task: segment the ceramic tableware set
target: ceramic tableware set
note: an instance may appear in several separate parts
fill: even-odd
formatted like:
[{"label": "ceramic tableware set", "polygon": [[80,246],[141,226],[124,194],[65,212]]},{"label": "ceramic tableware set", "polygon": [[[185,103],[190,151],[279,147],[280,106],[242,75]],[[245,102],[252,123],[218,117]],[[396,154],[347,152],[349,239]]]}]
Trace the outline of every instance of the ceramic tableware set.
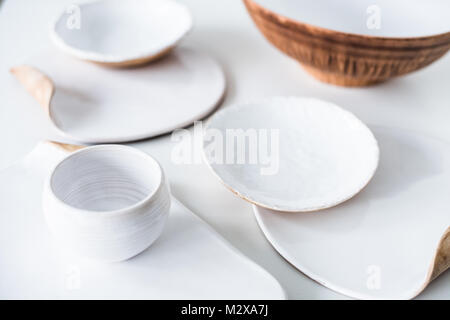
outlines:
[{"label": "ceramic tableware set", "polygon": [[[446,194],[450,176],[450,146],[441,141],[398,129],[374,127],[373,132],[350,113],[333,104],[312,98],[278,97],[227,108],[216,113],[211,119],[206,130],[224,132],[230,129],[240,129],[246,132],[255,128],[278,129],[278,145],[275,149],[280,158],[273,157],[277,170],[266,171],[274,167],[273,163],[226,164],[215,160],[215,152],[222,147],[221,142],[204,135],[204,157],[216,176],[235,194],[252,203],[256,219],[264,234],[276,250],[295,267],[319,283],[348,296],[365,299],[410,299],[420,293],[428,283],[449,267],[448,255],[450,232],[450,202]],[[382,273],[382,285],[370,278]],[[250,158],[250,148],[246,148],[246,157]]]},{"label": "ceramic tableware set", "polygon": [[126,3],[118,0],[85,3],[80,6],[81,21],[79,29],[70,23],[70,14],[65,12],[52,24],[51,37],[59,50],[51,48],[33,57],[23,65],[12,68],[12,72],[24,86],[38,101],[44,109],[56,131],[61,135],[73,141],[84,143],[117,143],[147,138],[163,134],[187,125],[206,116],[217,107],[225,91],[225,79],[222,69],[214,59],[196,49],[185,46],[177,46],[178,42],[189,32],[192,26],[192,17],[185,6],[174,1],[159,0],[145,1],[133,0]]},{"label": "ceramic tableware set", "polygon": [[[270,243],[290,263],[311,278],[323,285],[348,296],[363,299],[411,299],[424,290],[430,282],[450,267],[450,203],[446,194],[449,170],[448,165],[450,146],[442,141],[399,129],[376,127],[371,130],[350,113],[331,103],[310,98],[275,97],[229,107],[214,114],[208,124],[203,142],[204,157],[211,170],[228,189],[252,204],[257,222]],[[321,81],[342,86],[363,86],[373,84],[423,68],[444,55],[450,48],[450,26],[440,11],[444,1],[427,7],[438,19],[417,24],[423,6],[412,3],[406,16],[401,4],[378,0],[378,5],[384,8],[384,27],[378,31],[354,23],[360,21],[356,15],[365,11],[366,2],[353,3],[344,10],[323,10],[324,5],[328,8],[345,5],[331,1],[294,1],[244,0],[245,5],[256,26],[272,45],[301,63],[303,68]],[[219,131],[223,137],[230,128],[247,132],[255,129],[276,130],[279,143],[270,145],[279,157],[270,163],[229,163],[217,160],[217,150],[223,151],[222,141],[213,138]],[[247,148],[242,158],[251,159],[251,149]],[[263,174],[274,167],[276,174]],[[239,147],[234,144],[235,155]]]},{"label": "ceramic tableware set", "polygon": [[[9,262],[0,266],[0,298],[144,299],[285,299],[285,292],[270,274],[235,250],[214,231],[170,194],[169,184],[161,165],[149,155],[130,147],[119,145],[85,146],[42,141],[21,161],[1,172],[0,203],[1,218],[0,227],[0,260]],[[68,13],[64,12],[53,25],[51,35],[58,49],[50,49],[10,70],[42,107],[56,131],[67,140],[84,143],[106,143],[130,141],[159,135],[190,124],[211,112],[220,101],[225,89],[225,79],[221,68],[214,59],[192,48],[176,45],[192,26],[192,17],[185,6],[171,0],[129,1],[94,1],[80,6],[83,27],[70,29]]]},{"label": "ceramic tableware set", "polygon": [[[159,164],[148,155],[130,147],[115,145],[83,147],[52,142],[41,142],[26,157],[7,169],[0,172],[0,184],[1,211],[0,220],[0,254],[2,263],[0,267],[0,297],[11,299],[185,299],[282,299],[286,296],[277,281],[267,272],[241,254],[168,192],[168,185]],[[132,258],[116,263],[103,263]],[[151,244],[149,250],[143,250]]]},{"label": "ceramic tableware set", "polygon": [[[279,96],[227,107],[217,112],[209,119],[203,135],[203,159],[217,178],[236,195],[252,204],[257,223],[270,243],[291,264],[326,287],[355,298],[413,298],[450,266],[450,202],[446,194],[450,181],[450,146],[439,140],[398,129],[367,126],[351,113],[332,103],[310,97],[283,97]],[[0,210],[11,215],[0,215],[0,251],[7,264],[0,266],[0,293],[8,292],[7,297],[22,297],[25,288],[30,297],[56,298],[160,298],[282,299],[286,296],[277,281],[264,270],[237,252],[170,194],[169,184],[161,165],[152,157],[131,147],[116,145],[85,146],[43,141],[21,161],[0,173],[0,180],[10,182],[0,186]],[[10,71],[43,108],[55,130],[62,136],[78,143],[118,143],[153,137],[190,124],[210,114],[220,102],[225,90],[225,78],[221,68],[214,59],[194,48],[178,44],[192,27],[192,18],[187,7],[172,0],[127,1],[105,0],[80,4],[83,19],[80,29],[65,12],[52,25],[51,36],[58,49],[49,49]],[[348,17],[322,18],[312,1],[243,0],[248,12],[265,37],[282,51],[299,61],[308,72],[322,81],[345,86],[368,85],[417,70],[435,61],[450,49],[450,32],[439,24],[429,24],[418,33],[405,33],[399,25],[392,22],[393,33],[377,35],[350,33],[356,26],[342,25],[338,21],[354,21]],[[276,137],[269,151],[277,154],[271,163],[231,163],[216,161],[217,151],[224,147],[210,132],[224,136],[230,130],[265,130]],[[383,271],[383,285],[367,281],[367,272]],[[83,274],[83,286],[77,286],[76,274]]]}]

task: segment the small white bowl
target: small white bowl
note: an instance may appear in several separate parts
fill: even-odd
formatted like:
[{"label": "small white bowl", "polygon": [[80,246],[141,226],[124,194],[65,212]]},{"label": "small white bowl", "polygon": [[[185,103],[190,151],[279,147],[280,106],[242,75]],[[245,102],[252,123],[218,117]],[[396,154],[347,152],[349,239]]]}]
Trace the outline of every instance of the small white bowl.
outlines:
[{"label": "small white bowl", "polygon": [[70,7],[58,17],[52,27],[51,32],[52,39],[60,49],[73,56],[80,59],[107,65],[120,67],[140,65],[156,59],[168,53],[192,28],[192,17],[188,8],[184,5],[172,0],[106,0],[83,3],[75,7]]},{"label": "small white bowl", "polygon": [[100,145],[82,149],[68,156],[56,166],[45,184],[43,198],[43,209],[49,228],[59,244],[76,254],[96,261],[109,262],[126,260],[138,254],[150,246],[161,234],[169,213],[170,205],[170,192],[162,169],[156,160],[144,153],[133,148],[119,145]]}]

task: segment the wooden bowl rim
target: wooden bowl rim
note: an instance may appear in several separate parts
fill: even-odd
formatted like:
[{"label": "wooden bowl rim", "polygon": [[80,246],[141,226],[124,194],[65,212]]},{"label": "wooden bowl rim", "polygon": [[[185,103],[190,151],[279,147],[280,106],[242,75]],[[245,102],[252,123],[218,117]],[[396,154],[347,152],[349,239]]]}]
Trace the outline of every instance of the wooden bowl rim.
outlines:
[{"label": "wooden bowl rim", "polygon": [[[247,9],[252,16],[257,11],[273,21],[274,22],[285,27],[289,27],[292,26],[296,28],[309,29],[318,35],[333,37],[339,37],[339,39],[345,39],[346,42],[360,42],[361,40],[365,41],[372,42],[372,45],[377,46],[381,43],[396,43],[395,47],[412,43],[420,47],[436,47],[448,45],[450,44],[450,31],[429,36],[409,37],[394,37],[376,36],[345,32],[330,29],[313,25],[284,16],[264,7],[255,1],[253,0],[243,0]],[[434,42],[431,44],[425,44],[422,42]],[[337,42],[342,42],[337,39],[333,40]]]}]

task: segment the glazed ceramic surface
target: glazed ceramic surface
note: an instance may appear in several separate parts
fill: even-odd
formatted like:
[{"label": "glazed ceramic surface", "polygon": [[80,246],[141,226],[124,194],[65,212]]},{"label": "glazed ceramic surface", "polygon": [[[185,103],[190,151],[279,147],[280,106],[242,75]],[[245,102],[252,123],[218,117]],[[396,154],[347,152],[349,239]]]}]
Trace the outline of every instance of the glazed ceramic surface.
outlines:
[{"label": "glazed ceramic surface", "polygon": [[[377,127],[374,132],[380,145],[381,154],[380,165],[371,183],[353,199],[339,206],[313,214],[303,213],[283,213],[254,207],[256,218],[265,235],[277,251],[294,266],[311,278],[336,291],[355,298],[409,299],[420,293],[430,281],[450,266],[450,200],[448,196],[450,185],[450,145],[441,141],[403,130]],[[450,283],[444,283],[437,287],[441,298],[450,299]]]},{"label": "glazed ceramic surface", "polygon": [[81,256],[105,262],[121,261],[132,257],[149,247],[161,234],[169,213],[170,203],[170,195],[164,174],[159,164],[148,155],[133,148],[119,145],[99,145],[80,150],[70,155],[56,166],[45,185],[43,200],[43,209],[50,229],[63,249],[71,250]]},{"label": "glazed ceramic surface", "polygon": [[[217,57],[230,71],[230,101],[243,101],[263,95],[309,94],[332,100],[354,112],[361,119],[372,124],[388,124],[396,127],[409,128],[450,140],[450,109],[445,101],[450,101],[450,71],[450,54],[421,72],[370,88],[345,90],[322,85],[310,78],[295,61],[284,57],[270,46],[257,32],[244,12],[242,1],[184,1],[199,20],[199,25],[187,40],[192,41],[211,52],[218,53]],[[282,261],[256,227],[254,218],[249,217],[251,207],[227,191],[209,172],[206,166],[173,165],[170,159],[171,143],[167,144],[167,139],[152,139],[137,144],[141,148],[157,155],[169,175],[176,178],[174,189],[179,198],[196,214],[202,216],[230,241],[238,246],[242,252],[258,261],[280,280],[291,299],[339,299],[344,297],[318,284],[294,269],[287,261]],[[0,157],[0,168],[4,168],[28,152],[39,138],[57,137],[47,130],[40,108],[32,103],[31,99],[7,72],[10,67],[23,62],[25,57],[35,54],[48,43],[49,22],[66,6],[76,1],[70,0],[41,0],[37,1],[21,0],[7,0],[1,2],[0,19],[0,44],[0,53],[3,66],[0,81],[1,86],[0,129],[1,135],[9,138],[1,140],[4,151]],[[431,283],[418,299],[448,299],[448,294],[439,287],[447,288],[450,281],[450,271]],[[422,18],[433,17],[432,12],[424,10]],[[431,1],[422,1],[424,6]],[[160,242],[160,238],[152,249]]]},{"label": "glazed ceramic surface", "polygon": [[213,230],[173,197],[171,209],[166,228],[160,238],[147,250],[129,260],[112,264],[94,263],[79,259],[60,249],[48,230],[41,208],[41,197],[44,180],[59,161],[67,156],[67,152],[52,144],[44,143],[39,145],[21,161],[0,173],[0,256],[0,298],[60,299],[64,298],[81,299],[270,299],[284,299],[284,293],[277,281],[261,268],[240,254],[227,243]]},{"label": "glazed ceramic surface", "polygon": [[66,52],[78,58],[104,64],[126,66],[144,63],[154,59],[168,52],[192,28],[192,18],[187,7],[175,1],[169,0],[130,0],[126,2],[119,0],[96,1],[68,7],[56,21],[52,28],[52,37],[56,45]]},{"label": "glazed ceramic surface", "polygon": [[[58,52],[50,51],[31,59],[28,64],[38,73],[43,72],[42,76],[33,76],[28,67],[16,67],[11,70],[34,96],[45,97],[44,107],[54,126],[60,134],[73,140],[88,143],[102,143],[121,142],[146,138],[166,133],[189,124],[208,115],[219,103],[225,91],[225,78],[220,66],[209,57],[190,48],[179,48],[162,60],[138,69],[111,69],[71,59]],[[54,88],[38,95],[34,92],[41,89],[44,77],[46,85]],[[36,79],[32,82],[28,80],[32,77]]]},{"label": "glazed ceramic surface", "polygon": [[[429,36],[450,32],[450,22],[447,16],[450,9],[450,3],[445,0],[436,0],[424,2],[419,0],[403,0],[391,1],[387,0],[359,1],[346,0],[337,2],[332,0],[320,0],[316,1],[300,0],[252,0],[270,10],[286,17],[312,25],[337,31],[363,35],[372,35],[388,37],[414,37]],[[379,7],[381,20],[380,28],[369,28],[366,23],[371,15],[377,14]],[[423,11],[428,12],[425,20]]]},{"label": "glazed ceramic surface", "polygon": [[[205,158],[210,167],[223,183],[242,198],[267,208],[286,211],[313,211],[333,206],[350,198],[360,191],[369,181],[377,168],[378,160],[378,148],[376,140],[368,128],[352,114],[331,103],[311,98],[277,97],[243,105],[237,105],[221,110],[212,117],[205,131],[204,138],[204,152]],[[231,134],[230,130],[242,130],[244,143],[240,143]],[[217,149],[226,154],[222,159],[217,159]],[[216,130],[224,139],[215,138]],[[239,161],[239,152],[243,154],[244,161]],[[258,157],[257,161],[251,161],[252,154]],[[229,162],[229,154],[234,155]]]}]

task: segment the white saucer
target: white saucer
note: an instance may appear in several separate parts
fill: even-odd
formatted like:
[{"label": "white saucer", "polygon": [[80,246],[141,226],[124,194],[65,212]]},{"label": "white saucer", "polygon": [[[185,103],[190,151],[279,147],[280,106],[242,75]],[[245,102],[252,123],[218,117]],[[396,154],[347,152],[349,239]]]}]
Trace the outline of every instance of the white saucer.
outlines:
[{"label": "white saucer", "polygon": [[[303,211],[315,211],[336,205],[352,197],[368,184],[376,169],[378,162],[378,149],[377,142],[368,128],[351,113],[331,103],[311,98],[287,97],[276,97],[222,109],[211,117],[205,130],[203,148],[206,161],[214,173],[225,185],[242,198],[257,205],[275,210],[296,212]],[[223,156],[217,157],[220,152]]]}]

